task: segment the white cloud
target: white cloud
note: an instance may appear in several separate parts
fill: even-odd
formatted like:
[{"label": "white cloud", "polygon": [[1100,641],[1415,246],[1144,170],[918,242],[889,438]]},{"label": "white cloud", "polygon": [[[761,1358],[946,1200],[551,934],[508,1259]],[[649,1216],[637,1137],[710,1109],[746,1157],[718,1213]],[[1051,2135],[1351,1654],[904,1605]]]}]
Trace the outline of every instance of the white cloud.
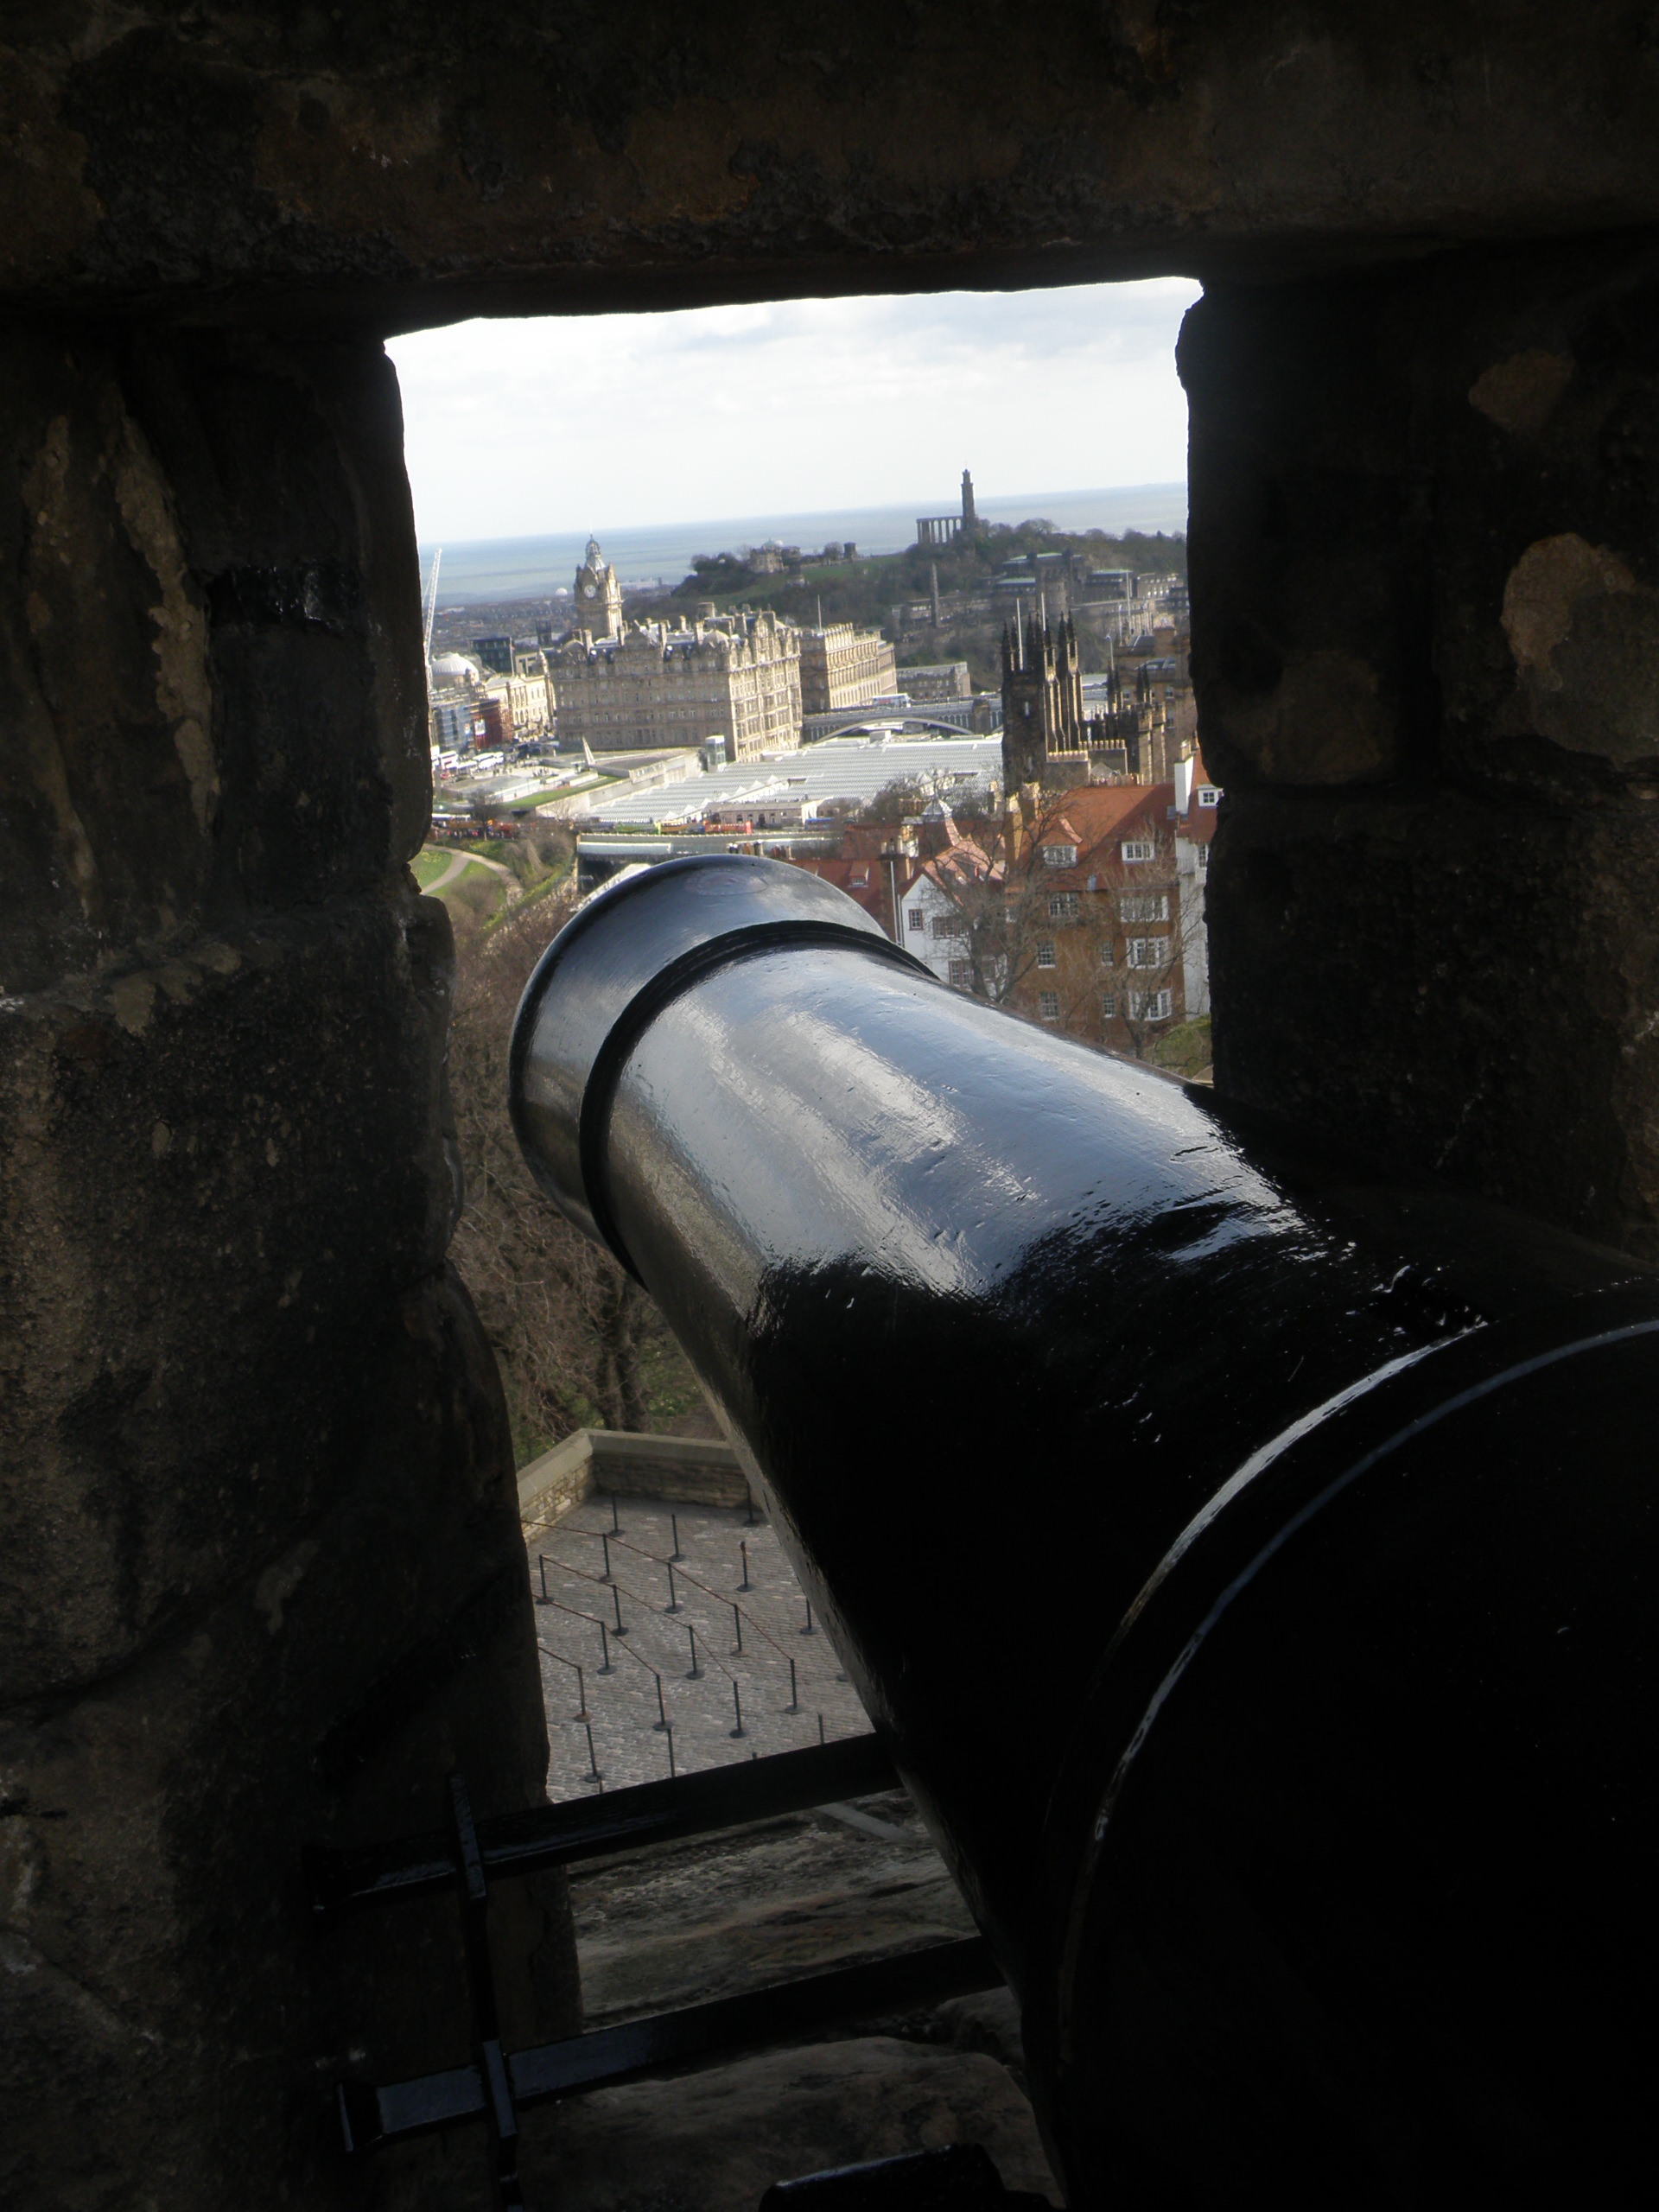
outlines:
[{"label": "white cloud", "polygon": [[659,314],[471,322],[400,338],[389,346],[403,385],[408,461],[422,537],[460,540],[585,530],[596,515],[613,526],[908,502],[925,511],[950,501],[963,466],[971,466],[982,497],[1035,488],[1092,487],[1179,480],[1185,472],[1185,408],[1172,357],[1180,318],[1198,287],[1182,278],[1010,294],[967,293],[790,302]]}]

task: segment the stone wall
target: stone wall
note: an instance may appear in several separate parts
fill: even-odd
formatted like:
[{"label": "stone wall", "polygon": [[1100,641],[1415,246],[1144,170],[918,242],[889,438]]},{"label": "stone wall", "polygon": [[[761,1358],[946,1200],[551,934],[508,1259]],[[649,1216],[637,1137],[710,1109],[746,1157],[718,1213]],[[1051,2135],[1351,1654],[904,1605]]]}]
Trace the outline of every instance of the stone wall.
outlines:
[{"label": "stone wall", "polygon": [[[0,732],[3,764],[0,1230],[5,1271],[0,1600],[0,2196],[9,2205],[332,2202],[345,2183],[321,2158],[320,2098],[350,2050],[391,2073],[467,2055],[452,1906],[313,1937],[299,1879],[301,1847],[437,1825],[446,1772],[462,1765],[481,1807],[513,1808],[540,1796],[547,1754],[505,1413],[490,1353],[445,1255],[454,1203],[441,1071],[453,962],[443,909],[416,896],[404,863],[423,836],[429,805],[416,563],[394,382],[378,346],[13,332],[0,354],[10,474],[0,512]],[[561,1887],[549,1883],[499,1915],[503,1969],[518,2027],[573,2018],[575,1985]]]},{"label": "stone wall", "polygon": [[1218,1091],[1342,1135],[1370,1157],[1446,1177],[1648,1257],[1659,1253],[1659,248],[1623,238],[1524,252],[1447,254],[1402,269],[1278,287],[1212,288],[1187,319],[1179,358],[1192,405],[1193,668],[1206,762],[1226,789],[1209,881]]},{"label": "stone wall", "polygon": [[521,1470],[517,1481],[521,1519],[527,1535],[549,1529],[573,1507],[597,1493],[611,1492],[700,1505],[737,1508],[752,1503],[758,1513],[764,1510],[759,1497],[753,1497],[733,1447],[722,1440],[599,1430],[581,1430]]},{"label": "stone wall", "polygon": [[1310,9],[1302,0],[1234,0],[1224,9],[1148,0],[1060,0],[1014,19],[989,0],[898,10],[876,0],[808,0],[783,18],[762,0],[714,0],[691,12],[621,3],[566,14],[480,0],[458,41],[454,10],[435,0],[403,0],[395,18],[213,0],[182,12],[161,0],[131,0],[119,10],[12,10],[0,118],[0,298],[105,309],[185,302],[212,315],[269,319],[299,310],[388,327],[480,314],[922,286],[1073,281],[1178,268],[1261,271],[1382,257],[1453,238],[1546,235],[1659,219],[1659,51],[1650,13],[1624,0],[1587,0],[1573,12],[1533,0],[1482,13],[1429,0]]}]

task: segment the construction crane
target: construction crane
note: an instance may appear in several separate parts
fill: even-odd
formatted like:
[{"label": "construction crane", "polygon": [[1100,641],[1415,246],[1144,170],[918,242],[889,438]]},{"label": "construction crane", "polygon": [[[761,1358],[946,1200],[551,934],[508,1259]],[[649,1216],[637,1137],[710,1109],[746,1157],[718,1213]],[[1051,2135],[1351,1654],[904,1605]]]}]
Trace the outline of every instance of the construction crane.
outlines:
[{"label": "construction crane", "polygon": [[423,657],[429,685],[430,681],[433,641],[438,578],[442,550],[441,545],[435,551],[424,594],[423,614]]}]

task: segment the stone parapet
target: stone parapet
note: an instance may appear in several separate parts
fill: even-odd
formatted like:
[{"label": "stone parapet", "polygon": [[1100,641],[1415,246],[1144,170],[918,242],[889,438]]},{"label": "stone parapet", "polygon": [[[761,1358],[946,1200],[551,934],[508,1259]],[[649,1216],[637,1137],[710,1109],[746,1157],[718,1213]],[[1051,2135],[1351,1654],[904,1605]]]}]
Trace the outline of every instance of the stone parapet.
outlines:
[{"label": "stone parapet", "polygon": [[[752,1499],[750,1486],[733,1446],[722,1440],[583,1428],[519,1471],[518,1480],[519,1511],[526,1532],[549,1528],[575,1505],[600,1491],[703,1505],[741,1508]],[[753,1497],[755,1510],[763,1510],[760,1497]]]}]

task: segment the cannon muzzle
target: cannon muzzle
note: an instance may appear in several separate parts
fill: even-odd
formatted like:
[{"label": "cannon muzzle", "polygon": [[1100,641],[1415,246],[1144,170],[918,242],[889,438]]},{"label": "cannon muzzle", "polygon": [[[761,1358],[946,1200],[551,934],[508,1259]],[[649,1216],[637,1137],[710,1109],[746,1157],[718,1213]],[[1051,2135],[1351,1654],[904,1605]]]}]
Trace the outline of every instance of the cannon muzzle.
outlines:
[{"label": "cannon muzzle", "polygon": [[1239,1122],[1202,1094],[941,986],[831,887],[788,866],[734,857],[670,862],[591,900],[549,949],[524,998],[513,1037],[512,1107],[524,1154],[550,1198],[642,1280],[665,1313],[772,1511],[781,1539],[1022,2002],[1034,2100],[1072,2207],[1234,2207],[1261,2190],[1298,2209],[1624,2202],[1647,2161],[1659,1285],[1638,1265],[1480,1204],[1367,1180]]}]

